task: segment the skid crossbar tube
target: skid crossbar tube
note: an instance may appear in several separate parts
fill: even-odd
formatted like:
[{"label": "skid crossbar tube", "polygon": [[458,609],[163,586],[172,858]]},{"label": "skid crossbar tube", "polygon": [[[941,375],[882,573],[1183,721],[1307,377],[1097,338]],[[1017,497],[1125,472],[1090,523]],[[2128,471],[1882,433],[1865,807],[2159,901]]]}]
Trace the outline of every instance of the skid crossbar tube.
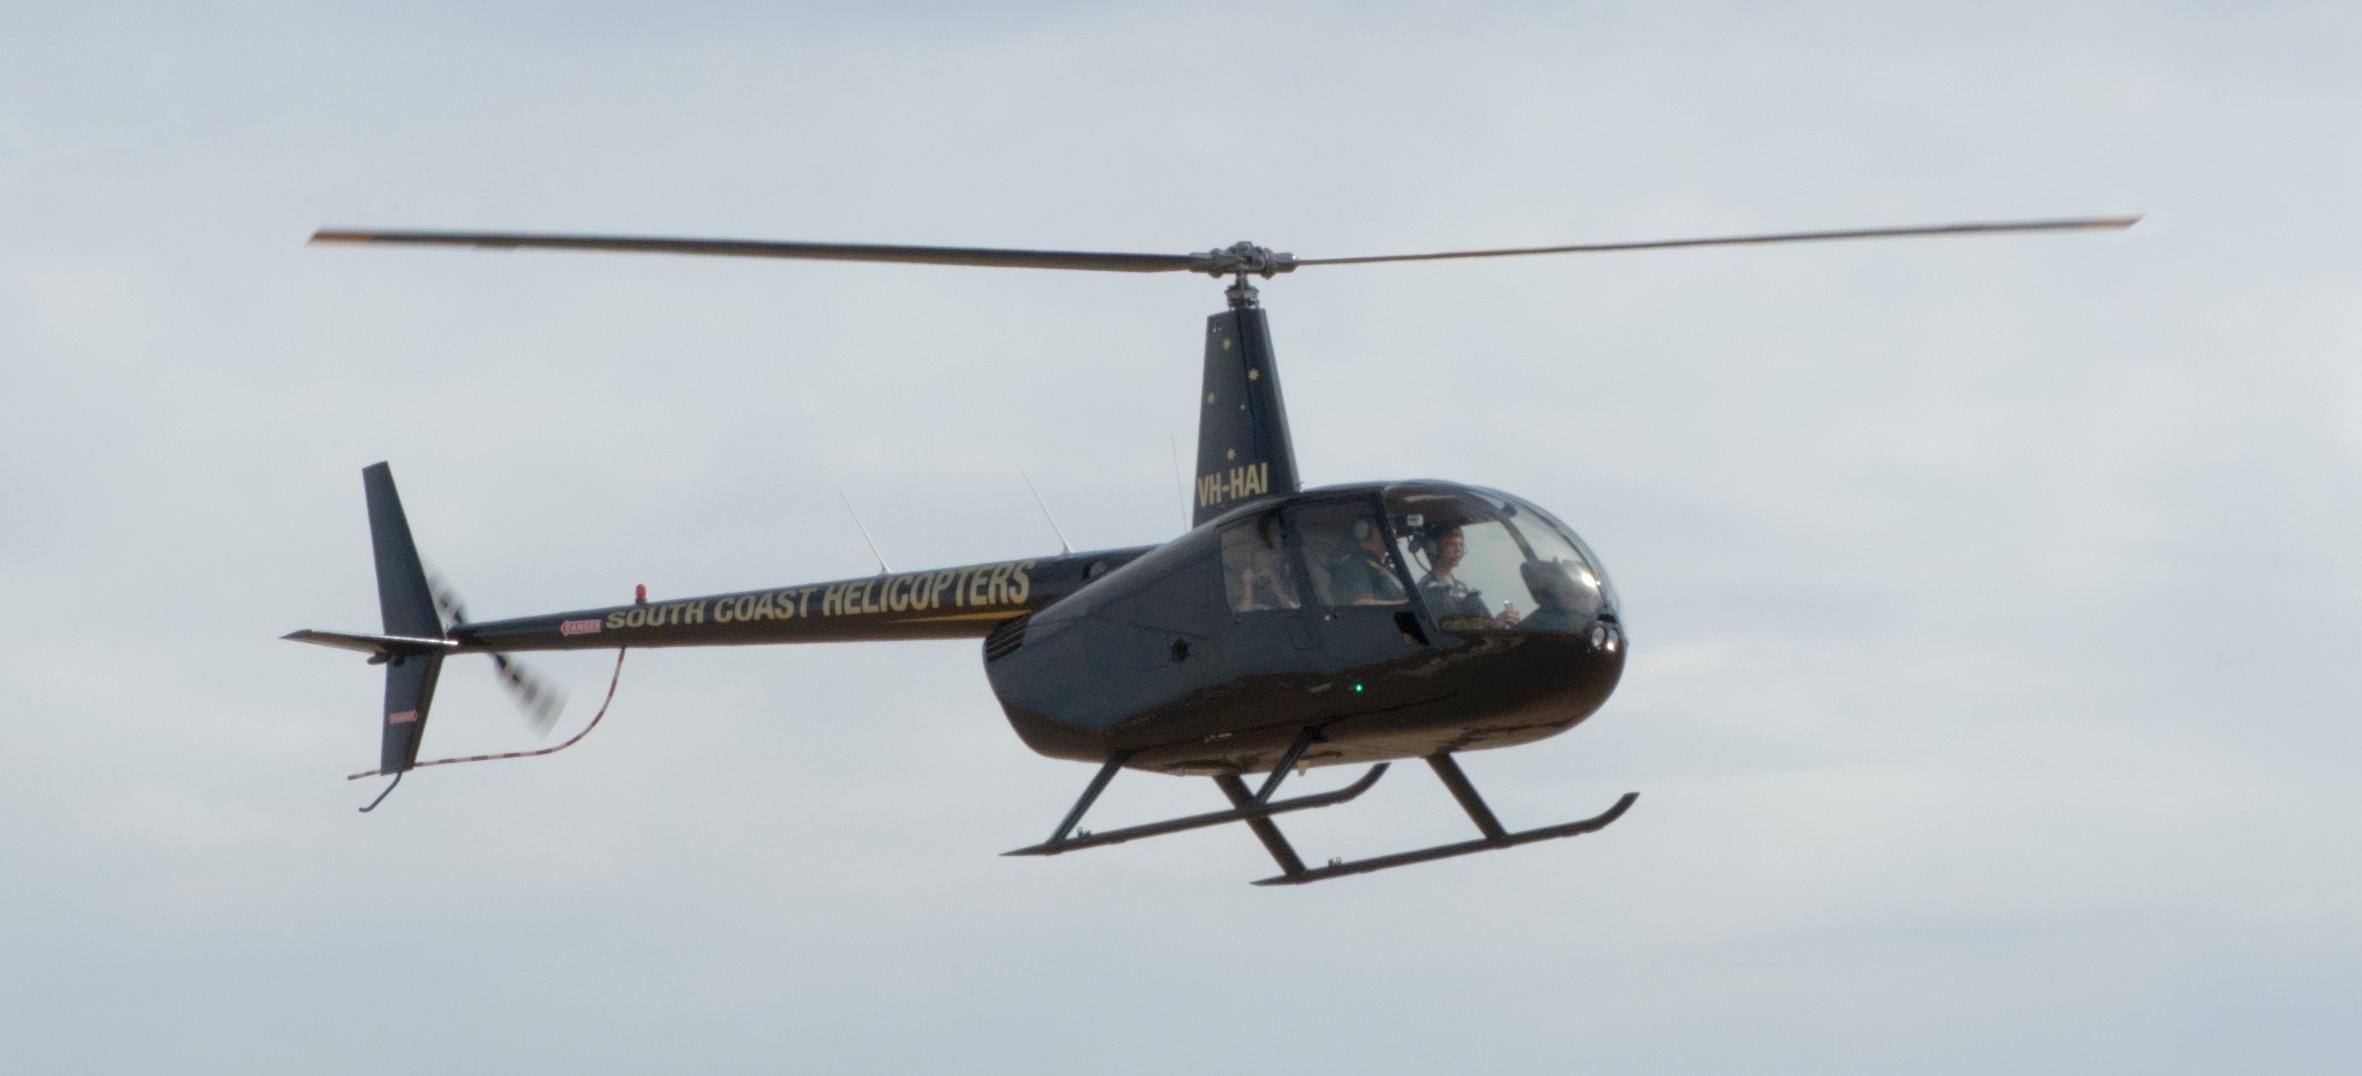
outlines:
[{"label": "skid crossbar tube", "polygon": [[1253,801],[1257,803],[1267,802],[1287,775],[1288,771],[1294,767],[1308,748],[1321,737],[1318,728],[1308,727],[1303,730],[1273,767],[1264,782],[1253,796]]},{"label": "skid crossbar tube", "polygon": [[1487,839],[1498,840],[1506,837],[1506,831],[1448,753],[1439,753],[1426,759],[1432,769]]},{"label": "skid crossbar tube", "polygon": [[1119,752],[1107,761],[1093,779],[1045,844],[1054,845],[1064,840],[1079,822],[1130,756],[1131,752]]},{"label": "skid crossbar tube", "polygon": [[[1266,814],[1247,817],[1245,822],[1283,871],[1282,877],[1299,877],[1305,872],[1302,861],[1275,823]],[[1226,797],[1241,811],[1247,811],[1256,801],[1247,790],[1242,780],[1235,775],[1223,774],[1213,778]],[[1270,783],[1275,783],[1285,770],[1274,771]]]},{"label": "skid crossbar tube", "polygon": [[1332,860],[1327,866],[1307,870],[1281,859],[1282,874],[1254,882],[1258,886],[1297,885],[1492,850],[1499,850],[1544,840],[1577,836],[1597,831],[1619,819],[1637,801],[1637,793],[1626,793],[1602,814],[1586,819],[1514,833],[1505,830],[1448,753],[1437,753],[1426,760],[1484,836],[1473,840],[1351,861]]},{"label": "skid crossbar tube", "polygon": [[1045,856],[1234,822],[1263,823],[1272,815],[1336,805],[1356,798],[1373,786],[1389,766],[1380,762],[1352,784],[1341,789],[1273,802],[1258,803],[1235,776],[1216,777],[1218,785],[1226,780],[1237,787],[1233,809],[1176,818],[1097,833],[1088,832],[1002,853],[1008,856]]}]

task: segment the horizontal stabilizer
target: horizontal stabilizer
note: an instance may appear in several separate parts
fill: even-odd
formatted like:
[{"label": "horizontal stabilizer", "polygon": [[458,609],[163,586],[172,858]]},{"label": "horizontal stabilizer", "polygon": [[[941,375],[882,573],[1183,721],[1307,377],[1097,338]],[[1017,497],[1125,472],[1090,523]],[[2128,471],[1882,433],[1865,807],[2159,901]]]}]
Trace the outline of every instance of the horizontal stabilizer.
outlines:
[{"label": "horizontal stabilizer", "polygon": [[328,632],[305,629],[289,633],[282,639],[366,653],[381,657],[397,654],[417,654],[447,652],[459,646],[456,639]]}]

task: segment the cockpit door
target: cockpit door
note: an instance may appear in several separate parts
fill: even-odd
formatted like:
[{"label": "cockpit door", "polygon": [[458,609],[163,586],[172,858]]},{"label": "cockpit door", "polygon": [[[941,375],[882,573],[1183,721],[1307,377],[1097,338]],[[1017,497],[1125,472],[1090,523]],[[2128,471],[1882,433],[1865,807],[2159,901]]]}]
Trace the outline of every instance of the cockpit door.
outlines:
[{"label": "cockpit door", "polygon": [[1318,620],[1324,647],[1341,672],[1369,668],[1417,655],[1427,648],[1426,631],[1394,547],[1378,515],[1379,502],[1374,495],[1360,494],[1298,503],[1285,511],[1306,568],[1305,603]]},{"label": "cockpit door", "polygon": [[1300,652],[1319,649],[1319,630],[1306,606],[1305,573],[1286,522],[1275,509],[1227,525],[1220,532],[1222,570],[1226,601],[1233,614],[1233,638],[1239,649],[1250,654],[1259,647],[1282,647]]}]

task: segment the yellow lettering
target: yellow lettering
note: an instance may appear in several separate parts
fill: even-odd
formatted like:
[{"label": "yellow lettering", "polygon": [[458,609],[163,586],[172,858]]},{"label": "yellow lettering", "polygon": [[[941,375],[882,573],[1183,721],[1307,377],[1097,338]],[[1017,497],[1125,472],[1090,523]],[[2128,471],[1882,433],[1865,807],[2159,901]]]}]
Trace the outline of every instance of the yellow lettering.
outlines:
[{"label": "yellow lettering", "polygon": [[685,622],[689,624],[701,624],[705,621],[706,602],[702,599],[688,604],[686,608]]},{"label": "yellow lettering", "polygon": [[759,619],[764,620],[775,619],[774,599],[770,592],[762,592],[753,604],[752,615],[749,619]]},{"label": "yellow lettering", "polygon": [[797,610],[799,616],[809,616],[809,597],[818,588],[807,586],[797,590]]},{"label": "yellow lettering", "polygon": [[844,584],[832,584],[824,589],[821,616],[841,615],[843,611],[842,605]]},{"label": "yellow lettering", "polygon": [[614,611],[607,614],[605,626],[610,629],[625,627],[626,615],[623,611]]},{"label": "yellow lettering", "polygon": [[1030,583],[1029,574],[1036,562],[1029,560],[1017,563],[1012,574],[1012,583],[1009,600],[1016,604],[1022,604],[1028,599],[1030,592]]}]

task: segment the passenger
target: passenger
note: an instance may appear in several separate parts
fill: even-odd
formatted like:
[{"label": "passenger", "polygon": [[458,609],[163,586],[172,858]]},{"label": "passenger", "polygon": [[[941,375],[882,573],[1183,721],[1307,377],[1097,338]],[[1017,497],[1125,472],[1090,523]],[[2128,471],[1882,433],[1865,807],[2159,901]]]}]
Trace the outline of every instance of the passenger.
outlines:
[{"label": "passenger", "polygon": [[1258,542],[1250,549],[1247,566],[1240,568],[1238,613],[1299,608],[1299,603],[1283,558],[1277,548],[1276,516],[1266,516],[1259,525]]},{"label": "passenger", "polygon": [[1299,604],[1287,579],[1284,567],[1275,551],[1258,550],[1253,557],[1254,563],[1241,571],[1241,598],[1239,612],[1246,612],[1298,608]]},{"label": "passenger", "polygon": [[1491,619],[1503,627],[1514,627],[1521,617],[1514,606],[1505,605],[1498,615],[1489,610],[1480,592],[1454,577],[1454,571],[1465,557],[1466,543],[1462,528],[1458,524],[1441,523],[1430,526],[1425,535],[1431,569],[1419,580],[1418,587],[1431,615],[1440,621],[1450,618],[1473,619]]},{"label": "passenger", "polygon": [[1363,518],[1354,522],[1354,531],[1359,541],[1358,547],[1341,552],[1331,563],[1330,578],[1338,605],[1385,605],[1402,604],[1407,601],[1404,589],[1395,571],[1383,535],[1375,523]]}]

